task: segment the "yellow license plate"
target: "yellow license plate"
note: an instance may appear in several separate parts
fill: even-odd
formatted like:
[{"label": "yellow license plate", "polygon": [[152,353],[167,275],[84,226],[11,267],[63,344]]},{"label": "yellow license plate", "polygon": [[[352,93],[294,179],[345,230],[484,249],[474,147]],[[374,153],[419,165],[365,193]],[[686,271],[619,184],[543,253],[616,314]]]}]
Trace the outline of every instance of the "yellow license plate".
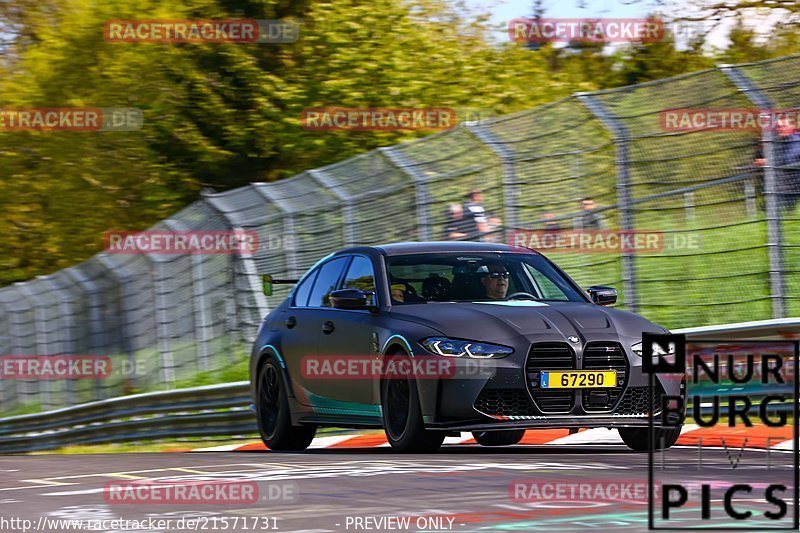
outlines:
[{"label": "yellow license plate", "polygon": [[616,386],[616,371],[612,370],[606,371],[541,371],[541,388],[608,388]]}]

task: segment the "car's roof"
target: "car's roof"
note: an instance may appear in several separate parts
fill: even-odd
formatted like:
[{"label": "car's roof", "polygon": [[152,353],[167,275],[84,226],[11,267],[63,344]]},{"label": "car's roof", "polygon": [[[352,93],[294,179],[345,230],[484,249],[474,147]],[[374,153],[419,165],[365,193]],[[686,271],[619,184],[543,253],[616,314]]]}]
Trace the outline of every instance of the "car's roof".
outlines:
[{"label": "car's roof", "polygon": [[348,248],[337,253],[352,253],[365,250],[365,248],[370,248],[376,250],[383,255],[401,255],[417,253],[456,252],[513,253],[538,253],[530,249],[503,244],[494,243],[459,241],[434,241],[430,242],[407,242],[391,243],[366,247]]}]

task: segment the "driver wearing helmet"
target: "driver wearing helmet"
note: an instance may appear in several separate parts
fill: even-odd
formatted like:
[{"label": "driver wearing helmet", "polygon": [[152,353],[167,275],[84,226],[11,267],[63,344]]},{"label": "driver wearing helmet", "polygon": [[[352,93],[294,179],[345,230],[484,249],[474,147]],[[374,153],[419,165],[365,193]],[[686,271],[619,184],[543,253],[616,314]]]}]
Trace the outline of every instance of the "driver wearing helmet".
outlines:
[{"label": "driver wearing helmet", "polygon": [[510,274],[501,262],[496,261],[480,267],[477,271],[480,277],[480,281],[484,288],[487,298],[494,299],[505,299],[508,291]]}]

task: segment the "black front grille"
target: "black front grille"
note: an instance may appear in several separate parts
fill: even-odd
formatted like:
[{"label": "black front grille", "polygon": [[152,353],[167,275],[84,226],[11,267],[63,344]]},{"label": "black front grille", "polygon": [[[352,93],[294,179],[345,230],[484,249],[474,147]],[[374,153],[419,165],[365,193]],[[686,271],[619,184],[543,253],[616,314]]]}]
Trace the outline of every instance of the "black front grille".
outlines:
[{"label": "black front grille", "polygon": [[[613,342],[591,342],[586,344],[583,353],[583,370],[615,370],[617,378],[616,386],[612,388],[592,389],[583,389],[582,394],[583,407],[588,412],[607,411],[613,408],[619,400],[627,381],[628,369],[628,363],[627,358],[620,344]],[[608,395],[607,403],[603,405],[589,405],[589,396],[592,391],[605,391]]]},{"label": "black front grille", "polygon": [[526,391],[521,389],[483,389],[474,403],[474,408],[480,412],[490,416],[502,418],[516,416],[530,416],[536,414]]},{"label": "black front grille", "polygon": [[542,412],[551,413],[569,412],[572,408],[574,403],[574,392],[569,389],[557,389],[549,390],[540,388],[541,370],[570,370],[575,368],[575,353],[567,343],[552,343],[539,343],[532,345],[526,364],[526,377],[533,399],[537,406]]},{"label": "black front grille", "polygon": [[658,382],[652,398],[652,403],[650,403],[649,392],[649,387],[645,386],[637,387],[631,387],[626,390],[615,413],[621,415],[645,415],[651,412],[657,414],[659,410],[659,404],[661,396],[665,394],[664,390]]}]

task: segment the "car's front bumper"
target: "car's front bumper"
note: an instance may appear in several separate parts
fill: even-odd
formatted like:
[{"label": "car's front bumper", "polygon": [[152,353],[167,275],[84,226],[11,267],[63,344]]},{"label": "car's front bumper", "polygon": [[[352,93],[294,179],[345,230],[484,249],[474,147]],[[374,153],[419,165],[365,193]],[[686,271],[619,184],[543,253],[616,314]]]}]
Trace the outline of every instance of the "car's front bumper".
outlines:
[{"label": "car's front bumper", "polygon": [[465,432],[478,431],[525,429],[565,428],[607,428],[630,427],[649,427],[648,417],[634,417],[598,415],[589,415],[582,417],[548,415],[541,417],[535,416],[517,419],[495,420],[488,422],[481,421],[459,422],[444,422],[426,421],[426,428],[434,430],[461,431]]},{"label": "car's front bumper", "polygon": [[[608,368],[616,368],[624,378],[616,389],[616,396],[610,395],[607,405],[589,406],[586,389],[568,390],[566,394],[573,394],[573,400],[563,408],[547,408],[530,377],[538,372],[535,362],[530,362],[532,351],[520,357],[491,360],[489,371],[482,376],[465,371],[465,377],[454,379],[426,380],[418,382],[424,423],[430,428],[457,431],[504,429],[542,428],[648,427],[651,412],[658,412],[662,395],[675,396],[681,394],[681,376],[656,376],[655,381],[656,387],[651,392],[648,376],[641,371],[641,360],[622,349],[617,355],[619,359],[616,367],[610,362]],[[573,368],[577,370],[585,369],[586,360],[582,346],[573,350]],[[457,360],[456,365],[475,366],[475,361]],[[654,425],[660,425],[660,416],[654,416]],[[600,369],[596,363],[590,369]]]}]

